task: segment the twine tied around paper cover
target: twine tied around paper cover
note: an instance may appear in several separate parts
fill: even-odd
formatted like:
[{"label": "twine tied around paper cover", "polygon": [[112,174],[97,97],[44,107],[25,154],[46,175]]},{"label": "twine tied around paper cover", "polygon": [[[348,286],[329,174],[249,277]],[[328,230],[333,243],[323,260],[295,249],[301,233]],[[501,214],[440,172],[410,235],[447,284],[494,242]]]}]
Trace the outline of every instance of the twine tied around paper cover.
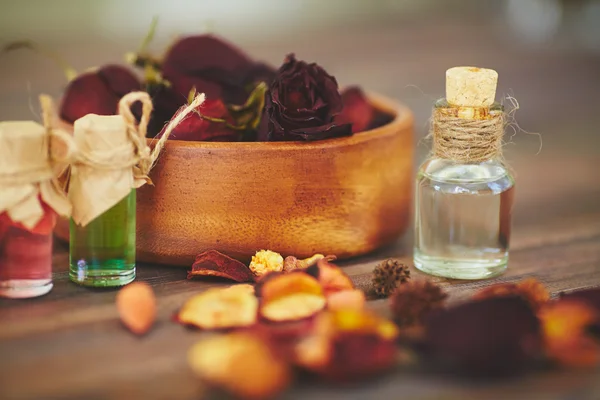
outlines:
[{"label": "twine tied around paper cover", "polygon": [[[65,155],[58,160],[60,163],[81,164],[101,170],[115,170],[134,167],[134,178],[149,181],[148,175],[156,162],[170,134],[185,118],[205,101],[205,97],[203,93],[197,95],[191,103],[178,111],[176,115],[169,123],[165,129],[164,133],[156,143],[152,152],[146,143],[147,128],[153,108],[150,96],[145,92],[133,92],[124,96],[119,102],[118,111],[125,121],[128,139],[131,143],[106,151],[81,151],[77,146],[72,136],[58,129],[54,129],[52,124],[53,106],[52,98],[45,95],[39,96],[42,107],[44,125],[50,134],[59,137],[66,146],[67,150]],[[142,103],[142,114],[139,124],[130,108],[138,101]],[[133,156],[128,156],[131,152],[131,145],[133,145]],[[124,161],[115,163],[115,159]]]},{"label": "twine tied around paper cover", "polygon": [[433,139],[433,155],[436,157],[464,163],[477,163],[496,158],[502,158],[502,144],[505,122],[505,116],[503,112],[495,114],[489,114],[481,118],[462,118],[443,109],[435,109],[432,118],[430,135]]}]

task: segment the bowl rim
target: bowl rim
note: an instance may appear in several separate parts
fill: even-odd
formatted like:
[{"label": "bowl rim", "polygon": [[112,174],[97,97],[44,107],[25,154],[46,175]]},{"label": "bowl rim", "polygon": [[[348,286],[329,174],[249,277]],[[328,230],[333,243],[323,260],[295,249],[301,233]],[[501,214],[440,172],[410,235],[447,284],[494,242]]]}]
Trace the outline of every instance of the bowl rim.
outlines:
[{"label": "bowl rim", "polygon": [[[383,95],[367,92],[367,97],[373,106],[380,110],[394,115],[394,119],[388,123],[376,128],[356,133],[350,136],[311,141],[293,141],[271,142],[260,141],[250,142],[215,142],[201,141],[167,140],[164,148],[177,149],[237,150],[242,149],[267,151],[271,150],[322,149],[347,146],[359,144],[372,139],[396,135],[398,131],[413,127],[414,116],[409,107],[396,100]],[[159,140],[154,138],[146,138],[147,143],[152,147]]]}]

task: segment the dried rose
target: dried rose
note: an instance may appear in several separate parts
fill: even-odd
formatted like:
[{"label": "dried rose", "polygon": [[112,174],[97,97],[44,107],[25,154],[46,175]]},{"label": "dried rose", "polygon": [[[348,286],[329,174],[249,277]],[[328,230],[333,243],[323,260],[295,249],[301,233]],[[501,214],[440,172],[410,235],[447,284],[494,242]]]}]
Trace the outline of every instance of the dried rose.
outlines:
[{"label": "dried rose", "polygon": [[539,355],[541,348],[541,327],[538,319],[526,300],[519,296],[504,296],[472,301],[434,313],[425,320],[425,328],[424,355],[455,373],[474,376],[491,377],[510,375],[516,373],[529,365]]},{"label": "dried rose", "polygon": [[151,287],[147,284],[143,282],[134,282],[120,289],[116,297],[116,304],[119,315],[123,324],[132,332],[139,335],[146,334],[155,322],[157,312],[155,295]]},{"label": "dried rose", "polygon": [[278,253],[268,250],[259,250],[252,258],[249,267],[255,276],[259,277],[264,275],[270,272],[281,272],[283,269],[284,260],[282,256]]},{"label": "dried rose", "polygon": [[502,283],[486,287],[477,292],[473,297],[475,299],[482,299],[492,297],[511,295],[520,295],[530,303],[534,310],[537,310],[547,302],[550,298],[549,292],[543,284],[534,278],[529,278],[520,282],[514,283]]},{"label": "dried rose", "polygon": [[260,293],[257,294],[261,298],[260,315],[266,320],[277,322],[286,321],[293,321],[311,317],[324,308],[326,304],[326,299],[322,289],[318,281],[311,276],[300,271],[287,274],[279,274],[270,279],[266,280],[260,287]]},{"label": "dried rose", "polygon": [[335,117],[336,124],[344,124],[348,123],[352,124],[352,132],[355,133],[367,130],[375,114],[375,109],[372,107],[363,91],[358,87],[354,86],[346,89],[342,92],[343,107],[342,112]]},{"label": "dried rose", "polygon": [[594,367],[600,362],[600,338],[594,335],[593,329],[598,327],[600,323],[600,315],[592,306],[585,302],[573,299],[563,299],[558,301],[549,303],[542,307],[539,314],[543,325],[545,351],[549,358],[565,366],[578,367]]},{"label": "dried rose", "polygon": [[368,378],[387,370],[395,364],[396,358],[396,348],[395,341],[398,336],[398,330],[393,323],[370,313],[360,310],[342,310],[334,312],[325,312],[317,316],[313,333],[305,338],[296,346],[295,361],[298,365],[327,379],[339,381],[347,381]]},{"label": "dried rose", "polygon": [[188,362],[193,372],[208,384],[227,391],[237,398],[246,399],[262,399],[273,398],[282,392],[291,383],[291,372],[289,366],[276,355],[269,344],[261,336],[248,332],[235,332],[229,334],[210,337],[203,340],[194,345],[188,352]]},{"label": "dried rose", "polygon": [[254,294],[254,288],[250,285],[245,284],[241,285],[237,285],[226,288],[212,288],[190,298],[183,306],[178,313],[176,320],[182,324],[194,326],[203,329],[226,329],[243,327],[247,327],[255,324],[257,320],[258,301]]},{"label": "dried rose", "polygon": [[259,139],[271,141],[317,140],[348,135],[352,133],[350,124],[339,124],[334,121],[334,117],[342,111],[342,102],[336,79],[315,63],[309,64],[303,61],[297,61],[291,53],[280,68],[267,94],[264,118],[268,118],[266,132],[259,132]]},{"label": "dried rose", "polygon": [[239,261],[225,255],[215,250],[209,250],[197,255],[191,271],[188,274],[187,278],[190,279],[200,276],[214,276],[229,279],[240,283],[249,282],[254,282],[254,276],[248,267]]}]

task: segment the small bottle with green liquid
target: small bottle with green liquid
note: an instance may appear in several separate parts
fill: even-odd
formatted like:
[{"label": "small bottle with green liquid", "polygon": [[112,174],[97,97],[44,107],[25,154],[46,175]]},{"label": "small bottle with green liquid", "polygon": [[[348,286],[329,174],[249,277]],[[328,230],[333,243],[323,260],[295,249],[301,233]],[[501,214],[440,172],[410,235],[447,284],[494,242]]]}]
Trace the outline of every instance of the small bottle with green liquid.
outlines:
[{"label": "small bottle with green liquid", "polygon": [[69,276],[72,281],[85,286],[100,287],[124,286],[136,278],[136,189],[146,181],[135,176],[141,143],[145,146],[144,137],[132,141],[132,126],[123,115],[104,116],[89,114],[74,122],[74,138],[82,157],[80,162],[73,164],[70,171],[68,195],[73,207],[72,217],[70,223],[70,265]]}]

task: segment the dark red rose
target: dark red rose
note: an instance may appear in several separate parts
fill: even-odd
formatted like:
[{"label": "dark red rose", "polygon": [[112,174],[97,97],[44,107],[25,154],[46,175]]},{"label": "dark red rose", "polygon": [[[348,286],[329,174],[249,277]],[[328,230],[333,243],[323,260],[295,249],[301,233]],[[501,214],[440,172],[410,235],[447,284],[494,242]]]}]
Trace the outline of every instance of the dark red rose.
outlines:
[{"label": "dark red rose", "polygon": [[374,118],[375,110],[368,101],[363,91],[358,87],[354,86],[344,90],[342,94],[343,107],[342,112],[335,117],[336,123],[341,124],[348,123],[352,124],[352,132],[355,133],[367,130],[373,118]]},{"label": "dark red rose", "polygon": [[114,115],[117,111],[118,103],[123,96],[131,92],[136,91],[141,89],[141,84],[137,77],[125,67],[116,65],[106,65],[95,71],[85,73],[78,76],[68,84],[63,97],[60,109],[60,117],[67,122],[72,123],[76,120],[88,114],[109,115]]},{"label": "dark red rose", "polygon": [[[232,128],[234,121],[226,107],[221,100],[206,99],[204,103],[197,108],[197,112],[194,112],[187,116],[170,134],[169,140],[202,141],[209,141],[224,142],[239,141],[241,136],[240,131]],[[157,137],[163,136],[166,125],[163,129]]]},{"label": "dark red rose", "polygon": [[303,61],[297,61],[291,53],[280,68],[266,96],[265,114],[264,118],[268,118],[266,137],[263,132],[259,134],[263,140],[276,141],[317,140],[348,135],[352,133],[350,124],[339,124],[334,121],[334,117],[342,111],[342,100],[336,79],[315,63],[308,64]]}]

